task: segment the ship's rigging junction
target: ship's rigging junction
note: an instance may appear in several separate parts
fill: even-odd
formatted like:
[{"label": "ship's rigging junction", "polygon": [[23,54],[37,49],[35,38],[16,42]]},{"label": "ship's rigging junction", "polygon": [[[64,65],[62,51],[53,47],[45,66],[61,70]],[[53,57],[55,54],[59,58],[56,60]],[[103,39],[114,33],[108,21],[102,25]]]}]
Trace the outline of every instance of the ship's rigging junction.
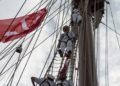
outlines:
[{"label": "ship's rigging junction", "polygon": [[[16,14],[15,17],[10,19],[0,20],[0,27],[8,28],[4,31],[0,30],[0,40],[6,47],[1,47],[0,56],[0,86],[28,86],[20,83],[23,81],[27,81],[22,77],[27,76],[26,72],[30,71],[32,75],[31,74],[28,81],[33,84],[37,76],[40,80],[42,77],[46,78],[48,75],[54,78],[54,83],[58,86],[101,86],[99,81],[100,77],[99,75],[100,69],[99,70],[100,64],[99,62],[100,58],[100,43],[99,45],[100,39],[100,30],[99,25],[101,24],[106,27],[105,50],[105,86],[109,86],[109,82],[108,51],[108,29],[112,30],[115,33],[119,48],[120,48],[119,40],[118,36],[120,35],[116,30],[112,11],[111,6],[109,1],[105,0],[42,0],[27,13],[23,17],[18,17],[19,14],[28,0],[25,0]],[[111,29],[108,24],[108,12],[110,9],[111,16],[115,30]],[[45,80],[41,81],[43,82],[33,85],[35,86],[44,84]],[[104,15],[106,18],[105,23],[101,21]],[[36,64],[36,66],[28,66],[32,63]],[[70,84],[63,84],[64,81],[68,81],[66,82]],[[34,71],[35,73],[34,68],[37,72],[36,77]],[[52,86],[51,83],[47,86]],[[30,81],[33,80],[33,82]]]}]

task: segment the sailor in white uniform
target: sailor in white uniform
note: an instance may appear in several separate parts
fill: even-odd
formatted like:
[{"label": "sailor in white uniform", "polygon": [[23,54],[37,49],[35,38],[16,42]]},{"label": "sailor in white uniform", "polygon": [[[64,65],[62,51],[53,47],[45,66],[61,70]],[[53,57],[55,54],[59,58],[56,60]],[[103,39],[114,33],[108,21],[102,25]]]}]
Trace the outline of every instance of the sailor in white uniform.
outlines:
[{"label": "sailor in white uniform", "polygon": [[65,33],[61,34],[58,45],[58,48],[60,56],[63,57],[63,53],[64,54],[68,57],[69,57],[72,51],[73,46],[75,41],[75,34],[72,32],[70,32],[70,27],[68,26],[64,26],[63,28],[63,32]]},{"label": "sailor in white uniform", "polygon": [[80,14],[79,10],[77,8],[73,8],[71,18],[71,24],[73,25],[77,25],[81,23],[82,17]]}]

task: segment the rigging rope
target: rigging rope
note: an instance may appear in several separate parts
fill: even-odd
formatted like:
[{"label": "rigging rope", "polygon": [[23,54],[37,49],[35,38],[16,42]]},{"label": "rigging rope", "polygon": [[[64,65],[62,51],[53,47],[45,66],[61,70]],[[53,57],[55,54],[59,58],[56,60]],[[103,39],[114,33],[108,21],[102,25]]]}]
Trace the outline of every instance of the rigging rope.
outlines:
[{"label": "rigging rope", "polygon": [[[35,9],[36,6],[37,8],[37,5],[38,5],[42,2],[40,2],[31,10],[26,14],[26,15],[32,11],[34,9]],[[51,14],[52,14],[59,9],[59,8],[57,9],[52,13],[47,17],[51,16]],[[7,48],[7,47],[3,49],[1,53],[5,51],[3,50]],[[42,5],[46,3],[44,1],[44,3]],[[65,4],[64,2],[63,6]],[[14,47],[14,44],[13,45]],[[10,48],[10,50],[11,50],[11,49]]]},{"label": "rigging rope", "polygon": [[98,84],[99,86],[100,74],[100,28],[99,27],[95,30],[97,30],[97,34],[96,41],[97,39],[96,44],[96,56],[97,68],[97,72],[98,80]]},{"label": "rigging rope", "polygon": [[116,37],[119,49],[120,49],[120,44],[119,39],[117,33],[117,31],[114,19],[112,9],[110,4],[108,4],[110,9],[112,19],[114,27],[115,30],[114,30],[116,34]]},{"label": "rigging rope", "polygon": [[[12,77],[12,79],[13,79],[13,78]],[[11,83],[12,83],[12,82],[11,81]]]},{"label": "rigging rope", "polygon": [[[46,60],[45,65],[43,67],[42,71],[41,71],[41,74],[40,74],[39,79],[41,76],[44,70],[47,62],[47,63],[53,48],[55,46],[57,38],[56,36],[55,43],[53,44],[53,47],[51,48],[50,52]],[[47,69],[45,75],[47,74],[47,72],[49,71],[50,66],[53,64],[51,63],[50,66],[48,67],[48,70]],[[51,62],[53,62],[54,59],[55,58],[55,56],[53,58]],[[61,3],[59,8],[61,9]],[[59,15],[60,15],[60,10],[59,10]],[[62,24],[63,24],[63,20],[62,20]],[[63,13],[65,12],[63,11]],[[65,5],[64,8],[65,8]],[[60,18],[60,16],[59,17]],[[62,3],[62,2],[61,2]],[[64,14],[63,14],[64,15]],[[59,24],[59,23],[58,23]],[[58,36],[58,35],[57,35]]]},{"label": "rigging rope", "polygon": [[[16,66],[14,70],[13,75],[11,74],[12,75],[7,85],[7,86],[12,86],[13,80],[16,72],[20,63],[19,60],[21,59],[19,58],[18,57],[18,62],[17,60]],[[20,52],[19,57],[20,57],[21,53]],[[10,85],[9,84],[10,82]]]},{"label": "rigging rope", "polygon": [[[22,73],[21,73],[16,85],[17,86],[18,86],[18,85],[23,74],[28,63],[30,59],[30,57],[32,54],[34,48],[37,42],[37,40],[39,37],[42,30],[43,29],[41,29],[36,40],[35,39],[35,43],[34,43],[32,48],[31,53],[30,53],[28,58],[22,71]],[[34,33],[34,34],[31,39],[30,42],[31,43],[37,31],[37,29]],[[30,44],[29,43],[29,45],[30,45]],[[29,46],[28,45],[28,47],[29,47]],[[27,47],[27,49],[28,49],[28,48]]]},{"label": "rigging rope", "polygon": [[[57,14],[47,21],[44,25],[45,25],[50,21],[58,14],[60,13],[58,12]],[[59,9],[60,8],[57,9],[52,13],[49,15],[47,15],[49,16],[45,18],[47,18],[51,16],[52,16],[53,13]],[[25,40],[25,41],[28,40],[32,35],[33,37],[33,34]],[[10,55],[8,54],[4,54],[6,55],[1,58],[3,58],[7,55]],[[60,12],[64,10],[63,8]],[[15,49],[11,50],[12,53],[13,50]],[[67,8],[69,6],[68,4]],[[62,5],[63,6],[65,3]],[[37,30],[39,30],[38,28]],[[14,46],[14,45],[13,44],[13,46]]]},{"label": "rigging rope", "polygon": [[[47,22],[46,21],[46,25],[50,20],[54,18],[55,16],[53,17]],[[57,12],[56,16],[57,15],[58,14]]]},{"label": "rigging rope", "polygon": [[[55,61],[53,61],[56,56],[57,52],[56,53],[57,50],[55,48],[55,52],[52,60],[50,65],[49,66],[47,71],[46,72],[45,77],[47,73],[50,72],[50,68],[54,63],[53,62]],[[57,22],[58,20],[57,25],[57,29],[58,29],[60,21],[60,11],[62,7],[62,0],[60,2],[58,17],[58,18]],[[59,32],[56,32],[56,36],[55,43],[56,43],[58,35],[59,35],[60,31],[59,29]],[[65,6],[65,5],[64,4],[64,6]],[[63,8],[63,10],[64,10],[64,9]],[[61,28],[60,27],[60,29],[61,29]],[[52,65],[52,63],[53,63],[53,64]]]},{"label": "rigging rope", "polygon": [[3,39],[3,38],[6,33],[10,28],[13,23],[20,12],[24,6],[27,0],[25,0],[22,5],[13,19],[8,27],[5,32],[2,36],[1,39]]},{"label": "rigging rope", "polygon": [[[108,28],[106,26],[106,35],[105,48],[105,86],[109,86],[109,69],[108,66],[109,68],[108,63]],[[106,25],[108,25],[108,5],[106,3]]]},{"label": "rigging rope", "polygon": [[[47,59],[44,66],[42,72],[43,72],[44,69],[47,62],[48,61],[48,57]],[[61,9],[61,4],[62,4],[62,1],[61,0],[60,9]],[[63,18],[62,18],[62,25],[64,22],[63,22]],[[64,19],[67,17],[64,17],[64,14],[63,14]],[[59,15],[60,15],[60,10],[59,10]],[[40,77],[41,77],[42,73],[40,74]],[[57,39],[57,37],[56,38],[55,43]],[[64,11],[63,12],[64,13]],[[67,16],[67,14],[66,15]],[[60,18],[60,16],[59,17]],[[62,28],[60,30],[61,30]],[[49,67],[48,68],[49,69]],[[49,72],[47,71],[47,72]],[[64,7],[65,8],[65,7]],[[68,10],[69,10],[69,9]],[[58,36],[58,35],[57,36]],[[51,53],[51,52],[50,52]],[[52,61],[53,62],[53,61]]]},{"label": "rigging rope", "polygon": [[101,22],[101,24],[102,24],[112,31],[116,33],[116,34],[120,36],[120,33],[117,32],[107,25],[105,23]]},{"label": "rigging rope", "polygon": [[[56,34],[54,33],[58,31],[57,30],[55,31],[47,37],[34,48],[35,49],[38,47],[48,39],[54,34]],[[5,69],[7,70],[0,75],[2,75],[8,71],[13,67],[15,67],[13,66],[17,64],[16,63],[14,64],[7,69]],[[23,58],[27,56],[28,54],[29,56],[29,53],[33,52],[31,51],[27,53]],[[22,60],[21,58],[20,61]],[[67,22],[68,22],[68,21],[67,20]],[[65,24],[66,24],[66,23],[65,22]]]},{"label": "rigging rope", "polygon": [[[4,69],[6,66],[9,62],[5,65]],[[12,57],[8,60],[10,61]],[[23,42],[24,42],[24,41],[23,40]],[[3,69],[2,70],[3,72]]]},{"label": "rigging rope", "polygon": [[[39,2],[39,3],[31,9],[25,16],[30,13],[31,11],[34,10],[36,7],[42,3],[42,1]],[[15,18],[17,17],[18,13],[16,14],[16,16],[14,17],[14,20],[11,23],[9,27],[12,25],[13,22],[14,22]],[[8,47],[5,48],[1,51],[1,53],[4,52],[5,49]],[[44,2],[41,6],[44,5],[47,1]],[[22,6],[24,6],[25,3],[25,1]],[[9,46],[9,43],[8,46]],[[21,8],[22,9],[22,7]],[[38,10],[38,9],[36,11]],[[13,45],[14,46],[14,44]],[[25,0],[26,1],[26,0]],[[39,6],[40,7],[40,6]],[[8,28],[9,29],[9,28]],[[12,42],[11,42],[12,43]]]},{"label": "rigging rope", "polygon": [[[53,72],[53,67],[54,69],[53,65],[54,67],[54,63],[53,63],[55,59],[57,52],[56,53],[57,50],[55,48],[55,52],[52,60],[51,63],[48,68],[45,75],[45,77],[47,73],[50,72],[50,67],[52,70],[51,71]],[[63,21],[63,18],[65,21],[65,19],[68,13],[69,9],[68,7],[68,9],[65,16],[64,15],[65,14],[63,10],[63,14],[64,13],[63,15],[62,18],[63,16],[62,20]],[[60,30],[62,30],[62,28],[60,28],[59,33],[56,33],[56,40],[54,41],[57,41],[57,38],[59,34],[60,32],[61,34]],[[59,24],[60,17],[60,13],[59,12],[58,19],[58,24]],[[61,3],[60,6],[61,9],[62,0],[60,3]],[[62,23],[61,26],[65,23],[63,22]],[[57,29],[59,26],[59,25],[57,25]],[[65,10],[65,5],[64,8]],[[66,2],[66,1],[65,0],[65,2]],[[60,9],[59,10],[60,12]]]},{"label": "rigging rope", "polygon": [[10,58],[8,60],[5,65],[0,72],[0,76],[4,70],[12,58],[15,53],[15,51],[14,51]]},{"label": "rigging rope", "polygon": [[[22,5],[13,19],[5,32],[1,39],[2,39],[7,31],[8,30],[9,30],[14,21],[22,9],[25,4],[27,0],[25,0]],[[3,48],[3,51],[1,53],[5,50]],[[9,43],[9,45],[10,45],[10,44]]]},{"label": "rigging rope", "polygon": [[[3,70],[9,62],[10,61],[12,57],[11,57],[8,62],[2,70],[3,72]],[[24,41],[23,40],[23,42],[24,42]],[[2,72],[1,71],[1,73],[2,73]]]},{"label": "rigging rope", "polygon": [[[5,49],[7,50],[3,52],[7,52],[0,58],[0,61],[6,56],[12,52],[12,51],[16,49],[16,48],[12,50],[11,49],[15,47],[13,46],[17,46],[16,45],[21,39],[18,40],[18,41],[11,45],[12,46],[8,45],[9,46],[11,46],[7,49]],[[6,46],[5,48],[7,48]],[[10,50],[11,50],[11,51],[10,52]]]},{"label": "rigging rope", "polygon": [[18,84],[17,83],[17,85],[18,85]]}]

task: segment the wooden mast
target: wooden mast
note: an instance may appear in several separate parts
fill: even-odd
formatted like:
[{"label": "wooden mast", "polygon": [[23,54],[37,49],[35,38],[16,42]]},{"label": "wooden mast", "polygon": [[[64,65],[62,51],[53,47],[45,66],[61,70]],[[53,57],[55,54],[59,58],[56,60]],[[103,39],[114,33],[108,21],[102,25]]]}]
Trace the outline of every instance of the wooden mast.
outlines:
[{"label": "wooden mast", "polygon": [[[97,68],[95,62],[95,52],[94,43],[93,30],[96,30],[92,28],[91,23],[92,17],[94,17],[95,23],[94,21],[95,27],[96,28],[97,28],[101,20],[103,14],[104,4],[104,0],[73,0],[72,5],[75,6],[73,5],[78,5],[78,10],[79,8],[80,13],[82,13],[82,22],[78,27],[77,25],[78,28],[78,32],[80,33],[78,33],[79,55],[79,64],[78,62],[79,68],[78,66],[79,74],[79,85],[76,86],[98,86],[97,81]],[[72,26],[72,30],[76,29],[76,27],[76,26]],[[74,30],[76,31],[77,31],[77,30]]]}]

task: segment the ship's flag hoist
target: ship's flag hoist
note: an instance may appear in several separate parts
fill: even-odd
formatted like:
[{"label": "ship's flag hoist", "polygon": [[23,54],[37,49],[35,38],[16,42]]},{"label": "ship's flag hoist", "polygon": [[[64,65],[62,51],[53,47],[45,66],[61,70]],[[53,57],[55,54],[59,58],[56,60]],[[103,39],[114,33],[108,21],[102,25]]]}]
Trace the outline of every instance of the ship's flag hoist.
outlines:
[{"label": "ship's flag hoist", "polygon": [[[104,13],[104,4],[105,0],[72,0],[70,4],[71,8],[71,13],[70,20],[69,24],[64,24],[63,25],[64,21],[59,29],[60,31],[61,29],[63,33],[59,35],[61,37],[56,36],[56,37],[58,41],[53,44],[57,44],[57,48],[55,45],[55,52],[51,62],[45,73],[43,78],[38,78],[31,76],[31,81],[33,86],[36,86],[36,84],[39,84],[39,86],[98,86],[97,77],[97,71],[95,61],[95,54],[94,39],[93,34],[94,36],[94,30],[98,27]],[[10,19],[0,20],[0,27],[3,29],[0,29],[0,41],[4,43],[15,40],[16,39],[24,37],[28,34],[30,33],[40,26],[43,21],[44,21],[45,17],[50,18],[46,15],[49,14],[50,9],[49,7],[49,11],[47,8],[43,8],[36,12],[20,17],[14,19]],[[20,53],[21,55],[23,49],[21,43],[16,49],[16,52]],[[14,74],[13,74],[9,82],[7,83],[12,85]],[[0,76],[2,76],[4,69],[0,72]],[[59,13],[61,11],[62,7],[62,4],[59,9]],[[16,67],[15,71],[16,71],[20,61],[19,59],[18,65]],[[52,0],[50,1],[52,2],[48,4],[52,6],[51,3],[53,3]],[[16,86],[18,86],[19,80],[17,84]],[[91,20],[92,22],[94,24],[91,24]],[[47,62],[47,60],[45,64],[46,66]],[[2,57],[1,60],[5,57]],[[33,49],[35,48],[34,46]],[[56,64],[58,63],[59,65]]]}]

